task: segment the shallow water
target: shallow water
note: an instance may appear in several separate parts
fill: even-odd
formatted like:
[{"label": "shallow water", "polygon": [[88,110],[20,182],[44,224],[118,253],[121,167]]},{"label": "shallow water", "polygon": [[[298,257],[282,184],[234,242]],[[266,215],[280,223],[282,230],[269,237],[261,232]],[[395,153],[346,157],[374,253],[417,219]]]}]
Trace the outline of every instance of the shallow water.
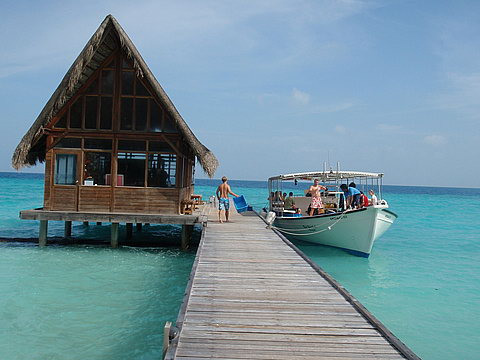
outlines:
[{"label": "shallow water", "polygon": [[[163,325],[166,320],[175,321],[194,257],[194,253],[183,253],[174,249],[152,249],[124,247],[115,250],[105,246],[51,246],[41,249],[32,243],[0,243],[0,359],[156,359],[160,357]],[[398,337],[423,359],[476,359],[480,350],[480,326],[478,320],[478,307],[480,303],[480,228],[478,220],[480,213],[480,189],[459,189],[386,186],[385,197],[399,218],[387,233],[377,241],[369,259],[359,258],[333,248],[297,243],[299,247],[357,298]],[[18,220],[18,211],[41,206],[43,197],[43,184],[41,175],[0,174],[0,237],[37,237],[38,222]],[[266,205],[267,190],[264,182],[231,181],[232,189],[241,194],[258,209]],[[78,236],[100,240],[109,237],[109,227],[75,225],[73,232]],[[217,181],[197,180],[196,192],[207,198],[215,193]],[[142,236],[176,236],[178,229],[153,227]],[[53,222],[49,227],[49,236],[63,236],[63,224]]]},{"label": "shallow water", "polygon": [[[385,186],[384,198],[388,200],[391,210],[399,215],[398,220],[375,244],[372,254],[368,259],[352,256],[339,249],[296,242],[300,249],[338,281],[422,359],[478,359],[480,351],[480,325],[478,308],[480,304],[480,204],[480,189],[433,188],[419,187]],[[233,191],[245,195],[248,201],[259,209],[266,205],[267,190],[265,182],[249,182],[245,187],[244,182],[230,181]],[[207,181],[197,181],[196,193],[212,194],[216,188]],[[289,189],[302,190],[300,183],[297,187],[291,185]]]}]

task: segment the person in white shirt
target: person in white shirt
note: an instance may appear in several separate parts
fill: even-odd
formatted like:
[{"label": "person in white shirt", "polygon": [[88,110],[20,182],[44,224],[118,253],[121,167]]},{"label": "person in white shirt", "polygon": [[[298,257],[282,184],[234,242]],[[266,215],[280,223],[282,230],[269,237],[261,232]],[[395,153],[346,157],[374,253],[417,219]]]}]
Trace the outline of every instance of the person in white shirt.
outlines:
[{"label": "person in white shirt", "polygon": [[370,202],[369,200],[369,205],[377,205],[378,203],[378,201],[377,196],[376,196],[374,191],[370,189],[369,191],[369,195],[371,196]]}]

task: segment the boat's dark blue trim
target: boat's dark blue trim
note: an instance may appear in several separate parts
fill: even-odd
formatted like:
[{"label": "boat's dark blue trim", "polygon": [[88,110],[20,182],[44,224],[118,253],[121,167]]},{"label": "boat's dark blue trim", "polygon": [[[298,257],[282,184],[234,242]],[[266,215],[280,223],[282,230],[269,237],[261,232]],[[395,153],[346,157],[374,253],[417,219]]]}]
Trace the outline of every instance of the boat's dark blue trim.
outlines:
[{"label": "boat's dark blue trim", "polygon": [[368,258],[370,254],[362,252],[349,249],[343,248],[338,248],[347,252],[348,253],[359,257]]},{"label": "boat's dark blue trim", "polygon": [[399,216],[395,213],[387,209],[383,209],[382,211],[386,212],[396,217],[397,219],[398,217]]}]

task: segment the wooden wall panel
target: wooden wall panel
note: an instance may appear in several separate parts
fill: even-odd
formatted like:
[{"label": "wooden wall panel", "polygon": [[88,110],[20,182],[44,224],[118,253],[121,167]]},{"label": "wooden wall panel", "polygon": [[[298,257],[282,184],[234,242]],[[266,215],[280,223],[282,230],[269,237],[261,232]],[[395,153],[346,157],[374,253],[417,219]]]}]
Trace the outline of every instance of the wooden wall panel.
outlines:
[{"label": "wooden wall panel", "polygon": [[53,151],[49,151],[46,153],[45,166],[44,191],[44,202],[43,206],[45,210],[50,210],[51,204],[51,189],[53,181],[52,177],[53,171]]},{"label": "wooden wall panel", "polygon": [[78,211],[89,211],[110,212],[110,207],[111,193],[112,189],[111,187],[95,186],[80,186],[79,189]]},{"label": "wooden wall panel", "polygon": [[122,187],[114,187],[114,199],[113,212],[142,213],[167,214],[179,214],[179,189],[175,188],[144,188]]},{"label": "wooden wall panel", "polygon": [[52,201],[50,205],[51,205],[51,210],[77,211],[76,203],[77,193],[77,186],[53,186],[51,194]]}]

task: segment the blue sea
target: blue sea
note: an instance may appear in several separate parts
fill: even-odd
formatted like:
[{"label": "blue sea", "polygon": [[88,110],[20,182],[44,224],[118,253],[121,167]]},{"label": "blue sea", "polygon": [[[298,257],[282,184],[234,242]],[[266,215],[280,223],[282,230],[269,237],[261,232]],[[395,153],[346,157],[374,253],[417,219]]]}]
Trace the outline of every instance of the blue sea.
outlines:
[{"label": "blue sea", "polygon": [[[35,174],[0,173],[0,238],[9,240],[0,242],[0,359],[159,359],[161,354],[164,321],[175,321],[195,255],[193,251],[185,253],[175,248],[124,247],[112,249],[105,245],[51,245],[39,249],[34,242],[9,241],[13,239],[32,239],[38,236],[38,222],[18,220],[18,211],[43,206],[43,176]],[[370,258],[359,258],[333,248],[296,243],[308,256],[338,281],[401,340],[423,359],[479,359],[480,348],[480,189],[391,186],[384,186],[384,197],[399,218],[387,233],[376,242]],[[243,195],[256,210],[266,206],[267,186],[265,182],[231,180],[232,191]],[[85,226],[75,222],[72,233],[77,237],[102,241],[109,240],[109,226]],[[151,227],[134,236],[176,237],[179,233],[178,227]],[[218,181],[197,179],[195,192],[206,198],[214,194]],[[63,236],[63,224],[51,222],[49,236]]]}]

